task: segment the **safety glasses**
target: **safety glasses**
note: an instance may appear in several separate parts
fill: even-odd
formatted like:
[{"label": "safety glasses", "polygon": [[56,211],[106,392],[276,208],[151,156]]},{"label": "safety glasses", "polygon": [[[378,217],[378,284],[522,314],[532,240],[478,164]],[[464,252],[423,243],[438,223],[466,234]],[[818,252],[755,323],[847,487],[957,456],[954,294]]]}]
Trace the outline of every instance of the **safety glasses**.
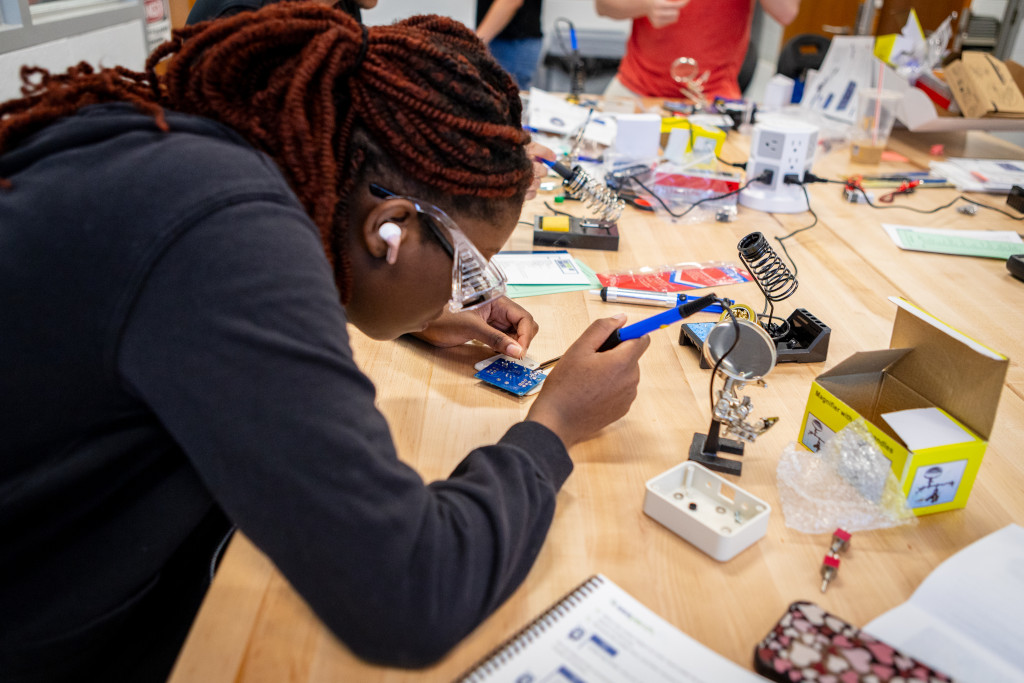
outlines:
[{"label": "safety glasses", "polygon": [[451,218],[437,206],[415,198],[397,194],[371,182],[370,187],[371,194],[381,199],[400,198],[412,203],[420,218],[453,262],[452,277],[452,295],[447,307],[453,312],[478,308],[504,295],[506,291],[507,278],[498,265],[485,258]]}]

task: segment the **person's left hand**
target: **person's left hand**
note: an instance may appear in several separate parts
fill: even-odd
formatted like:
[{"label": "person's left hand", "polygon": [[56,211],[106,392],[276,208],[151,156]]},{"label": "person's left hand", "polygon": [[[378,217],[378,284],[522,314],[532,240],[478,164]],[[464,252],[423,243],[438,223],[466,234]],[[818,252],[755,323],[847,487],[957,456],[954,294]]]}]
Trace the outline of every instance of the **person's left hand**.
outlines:
[{"label": "person's left hand", "polygon": [[454,314],[447,310],[424,330],[413,335],[439,347],[450,347],[460,345],[471,340],[480,341],[495,351],[518,359],[522,358],[540,328],[530,313],[507,297],[501,297],[479,308]]}]

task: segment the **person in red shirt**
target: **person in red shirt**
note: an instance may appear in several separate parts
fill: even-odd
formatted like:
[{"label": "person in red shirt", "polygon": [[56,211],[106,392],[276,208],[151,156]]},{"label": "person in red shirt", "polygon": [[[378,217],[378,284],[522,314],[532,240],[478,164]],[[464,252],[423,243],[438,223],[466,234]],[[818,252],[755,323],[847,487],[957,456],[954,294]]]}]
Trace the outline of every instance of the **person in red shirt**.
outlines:
[{"label": "person in red shirt", "polygon": [[[709,100],[717,96],[732,99],[741,98],[738,77],[749,42],[754,0],[595,0],[598,14],[616,19],[632,19],[632,29],[618,73],[605,92],[605,96],[627,95],[678,98],[682,95],[679,84],[671,76],[670,67],[677,58],[688,57],[697,61],[696,78],[707,71],[708,77],[702,89]],[[766,13],[784,26],[788,24],[797,16],[800,0],[759,0]]]}]

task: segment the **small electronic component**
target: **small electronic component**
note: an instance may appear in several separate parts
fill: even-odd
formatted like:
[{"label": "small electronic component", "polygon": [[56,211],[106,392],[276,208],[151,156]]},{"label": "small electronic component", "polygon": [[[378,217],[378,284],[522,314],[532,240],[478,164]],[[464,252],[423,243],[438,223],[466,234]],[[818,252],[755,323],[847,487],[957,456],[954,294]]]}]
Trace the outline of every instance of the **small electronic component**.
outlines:
[{"label": "small electronic component", "polygon": [[835,577],[838,572],[840,561],[838,557],[829,554],[824,556],[820,572],[823,580],[821,586],[821,592],[825,593],[829,584]]},{"label": "small electronic component", "polygon": [[840,566],[839,553],[844,552],[849,548],[851,534],[842,528],[836,528],[832,535],[829,550],[824,557],[820,571],[822,578],[821,593],[826,592],[828,585],[835,577]]},{"label": "small electronic component", "polygon": [[474,377],[508,392],[521,397],[526,395],[539,386],[547,376],[543,371],[527,367],[503,356],[498,356],[493,359],[477,372]]},{"label": "small electronic component", "polygon": [[850,533],[841,528],[837,528],[833,533],[830,549],[830,553],[837,554],[848,549],[851,537]]},{"label": "small electronic component", "polygon": [[874,199],[874,193],[870,193],[858,187],[852,187],[848,185],[843,189],[842,194],[844,200],[850,203],[871,203]]}]

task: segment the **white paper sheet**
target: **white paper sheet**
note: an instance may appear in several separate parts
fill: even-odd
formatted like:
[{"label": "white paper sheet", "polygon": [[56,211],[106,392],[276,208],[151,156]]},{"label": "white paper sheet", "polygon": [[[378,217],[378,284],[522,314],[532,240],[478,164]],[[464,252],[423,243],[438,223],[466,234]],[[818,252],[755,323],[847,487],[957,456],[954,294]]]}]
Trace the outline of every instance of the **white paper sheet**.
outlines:
[{"label": "white paper sheet", "polygon": [[970,545],[940,564],[922,583],[907,602],[875,619],[863,630],[962,682],[975,683],[1024,683],[1024,619],[1020,616],[1024,608],[1024,527],[1012,523]]},{"label": "white paper sheet", "polygon": [[827,117],[849,123],[855,122],[857,103],[856,92],[858,87],[870,87],[877,84],[878,60],[873,56],[874,36],[834,36],[819,71],[812,81],[807,83],[800,107],[820,112]]},{"label": "white paper sheet", "polygon": [[470,683],[496,682],[517,683],[528,681],[535,683],[582,681],[589,683],[764,683],[765,679],[741,667],[711,650],[670,624],[605,577],[601,577],[601,582],[583,597],[564,604],[561,609],[542,620],[531,633],[463,679]]},{"label": "white paper sheet", "polygon": [[937,408],[911,409],[886,413],[881,415],[911,451],[972,441],[974,437],[959,426]]},{"label": "white paper sheet", "polygon": [[539,285],[590,284],[589,278],[572,256],[567,251],[553,251],[549,252],[500,252],[493,257],[493,261],[497,263],[505,273],[510,285]]}]

